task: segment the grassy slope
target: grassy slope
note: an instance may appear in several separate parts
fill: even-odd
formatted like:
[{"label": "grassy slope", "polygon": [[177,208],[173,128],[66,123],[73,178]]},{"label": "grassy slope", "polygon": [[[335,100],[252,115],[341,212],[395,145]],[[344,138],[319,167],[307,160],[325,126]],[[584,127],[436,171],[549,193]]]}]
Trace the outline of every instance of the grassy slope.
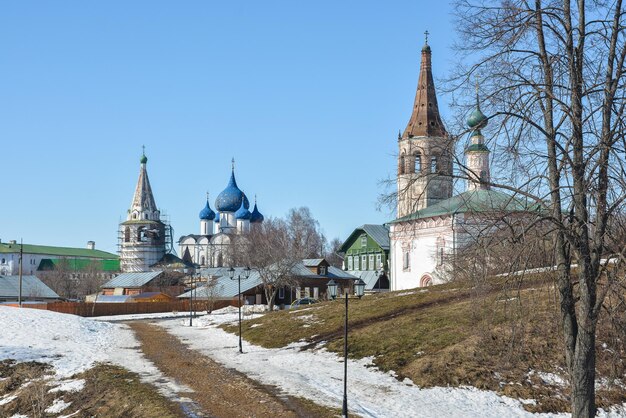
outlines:
[{"label": "grassy slope", "polygon": [[[526,406],[531,411],[568,411],[568,386],[546,384],[536,372],[553,373],[565,378],[562,339],[558,323],[558,305],[554,287],[548,278],[536,277],[513,283],[502,279],[494,280],[477,288],[468,284],[454,283],[409,291],[394,292],[350,300],[350,321],[349,354],[355,358],[373,356],[375,365],[383,371],[394,370],[400,379],[407,377],[420,386],[472,385],[480,388],[494,390],[513,397],[537,400],[537,404]],[[308,341],[312,347],[322,343],[331,351],[343,352],[344,302],[334,301],[296,310],[274,312],[258,319],[245,322],[243,333],[246,340],[267,347],[281,347],[295,341]],[[598,341],[598,373],[601,378],[624,380],[624,329],[616,330],[605,317],[600,325]],[[626,402],[625,387],[608,384],[598,391],[599,406]],[[236,326],[224,326],[226,330],[236,333]]]}]

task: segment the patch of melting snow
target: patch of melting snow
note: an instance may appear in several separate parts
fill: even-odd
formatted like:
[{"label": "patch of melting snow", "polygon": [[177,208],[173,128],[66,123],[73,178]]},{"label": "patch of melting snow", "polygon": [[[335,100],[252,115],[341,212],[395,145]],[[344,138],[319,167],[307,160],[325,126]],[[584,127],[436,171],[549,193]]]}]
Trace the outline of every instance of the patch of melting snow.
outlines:
[{"label": "patch of melting snow", "polygon": [[52,405],[45,410],[46,413],[51,414],[57,414],[61,412],[67,408],[71,405],[71,402],[68,403],[61,399],[55,399]]},{"label": "patch of melting snow", "polygon": [[539,377],[546,383],[551,385],[558,386],[564,386],[566,385],[566,381],[561,377],[560,376],[553,373],[542,372],[538,372]]},{"label": "patch of melting snow", "polygon": [[262,324],[253,324],[249,327],[252,328],[254,328],[262,326]]},{"label": "patch of melting snow", "polygon": [[16,396],[18,395],[6,395],[2,398],[0,398],[0,406],[7,404],[11,402],[18,397]]},{"label": "patch of melting snow", "polygon": [[85,385],[85,379],[71,379],[66,381],[54,382],[50,383],[50,385],[54,385],[59,382],[60,384],[49,390],[48,393],[65,392],[78,392],[82,391]]},{"label": "patch of melting snow", "polygon": [[81,412],[81,410],[79,410],[71,414],[67,415],[65,415],[57,417],[58,418],[70,418],[75,416]]},{"label": "patch of melting snow", "polygon": [[404,292],[396,294],[395,296],[399,296],[397,297],[411,295],[416,293],[416,291],[407,291],[409,292]]}]

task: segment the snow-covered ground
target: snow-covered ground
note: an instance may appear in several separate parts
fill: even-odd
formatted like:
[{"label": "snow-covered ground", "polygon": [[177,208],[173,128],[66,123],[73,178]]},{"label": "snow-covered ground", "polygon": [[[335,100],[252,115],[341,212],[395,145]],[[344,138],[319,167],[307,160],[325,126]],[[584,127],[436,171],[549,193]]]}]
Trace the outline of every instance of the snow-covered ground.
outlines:
[{"label": "snow-covered ground", "polygon": [[[81,381],[67,379],[74,374],[89,369],[96,362],[109,362],[120,365],[139,374],[144,381],[152,382],[166,394],[176,399],[178,393],[189,390],[170,381],[139,352],[137,341],[126,325],[106,322],[40,310],[0,307],[0,322],[3,331],[0,335],[0,360],[10,358],[20,361],[34,360],[51,364],[57,374],[52,384],[62,390],[80,389]],[[216,327],[221,323],[237,321],[237,309],[230,307],[194,320],[194,327],[189,328],[187,316],[171,319],[154,319],[160,315],[149,316],[194,348],[228,367],[232,367],[263,383],[274,385],[291,395],[307,397],[318,403],[340,408],[343,394],[343,375],[342,358],[323,349],[300,351],[298,343],[281,349],[266,349],[243,342],[244,355],[238,354],[237,335],[227,333]],[[536,416],[523,410],[521,402],[492,392],[469,388],[440,388],[420,389],[407,380],[400,382],[391,375],[371,368],[369,360],[349,361],[348,365],[348,405],[350,411],[365,417],[513,417]],[[626,405],[608,412],[601,411],[600,417],[626,417]],[[244,307],[244,319],[262,314],[247,311],[253,308]],[[58,402],[50,407],[56,411],[64,409],[65,405]],[[566,416],[551,414],[542,414],[537,416]],[[138,317],[126,315],[125,320]]]},{"label": "snow-covered ground", "polygon": [[[228,367],[234,368],[259,382],[277,386],[290,395],[306,397],[319,403],[340,409],[343,395],[343,358],[323,349],[300,351],[298,343],[281,349],[266,349],[243,342],[243,355],[238,353],[238,337],[216,328],[218,324],[237,321],[237,309],[227,308],[197,320],[191,329],[187,322],[178,320],[158,321],[162,326],[194,348]],[[532,414],[524,410],[520,401],[471,387],[459,388],[435,388],[421,389],[407,380],[400,382],[390,373],[382,373],[371,366],[370,360],[348,361],[348,405],[350,412],[366,417],[512,417],[540,416],[544,417],[567,416],[567,414]],[[622,407],[608,412],[602,411],[598,416],[607,417],[624,417],[626,409]]]},{"label": "snow-covered ground", "polygon": [[190,389],[177,385],[165,378],[155,366],[145,358],[139,350],[139,344],[130,329],[126,325],[102,322],[76,316],[35,309],[24,309],[0,306],[0,322],[2,329],[0,336],[0,360],[9,359],[20,361],[37,361],[51,364],[54,368],[56,385],[69,384],[63,380],[90,368],[97,362],[108,362],[119,365],[139,374],[144,381],[153,383],[166,395],[176,398],[176,394]]}]

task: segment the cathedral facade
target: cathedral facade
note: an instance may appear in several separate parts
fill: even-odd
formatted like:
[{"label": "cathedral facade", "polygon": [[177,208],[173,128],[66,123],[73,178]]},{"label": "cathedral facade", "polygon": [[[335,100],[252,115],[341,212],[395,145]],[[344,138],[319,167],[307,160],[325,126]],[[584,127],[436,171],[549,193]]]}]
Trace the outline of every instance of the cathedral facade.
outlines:
[{"label": "cathedral facade", "polygon": [[204,208],[199,212],[199,234],[191,234],[180,237],[179,248],[182,259],[188,263],[192,263],[201,267],[221,267],[230,265],[230,250],[237,239],[246,234],[253,228],[262,223],[264,218],[258,209],[256,199],[252,211],[250,211],[250,204],[246,194],[237,186],[233,160],[233,165],[230,178],[227,186],[217,197],[215,201],[216,213],[210,206],[208,195]]}]

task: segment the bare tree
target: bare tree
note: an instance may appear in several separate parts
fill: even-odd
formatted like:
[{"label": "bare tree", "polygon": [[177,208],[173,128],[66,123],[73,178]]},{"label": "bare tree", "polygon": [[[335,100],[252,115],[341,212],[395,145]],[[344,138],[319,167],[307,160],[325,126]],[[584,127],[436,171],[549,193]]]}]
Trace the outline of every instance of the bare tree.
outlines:
[{"label": "bare tree", "polygon": [[60,258],[54,265],[53,269],[39,274],[41,280],[56,293],[61,297],[69,299],[77,298],[77,284],[76,273],[69,259],[65,258]]},{"label": "bare tree", "polygon": [[292,208],[288,214],[286,220],[288,234],[292,252],[296,254],[301,258],[317,258],[322,256],[325,240],[320,228],[318,221],[314,219],[308,207]]},{"label": "bare tree", "polygon": [[243,261],[251,268],[257,271],[261,279],[269,309],[273,310],[275,296],[280,288],[293,286],[292,271],[295,265],[302,260],[298,253],[293,252],[293,242],[289,232],[288,224],[284,220],[273,218],[268,218],[260,225],[252,229],[246,237],[240,240],[236,248],[239,254],[236,258]]},{"label": "bare tree", "polygon": [[[572,388],[571,406],[574,417],[591,417],[595,415],[596,326],[607,294],[616,283],[616,274],[623,260],[623,248],[616,251],[607,247],[612,219],[623,205],[626,175],[624,170],[625,128],[624,124],[626,36],[621,0],[610,3],[580,0],[518,0],[473,2],[469,0],[456,0],[456,12],[461,41],[459,48],[459,73],[453,77],[451,91],[464,86],[475,77],[479,79],[484,98],[483,109],[492,119],[496,128],[492,145],[499,172],[507,174],[507,178],[493,178],[491,186],[509,190],[540,203],[546,207],[545,218],[551,223],[560,299],[560,317],[565,345],[565,355]],[[608,253],[612,253],[619,266],[602,261]]]},{"label": "bare tree", "polygon": [[343,267],[344,254],[339,251],[343,243],[339,238],[335,238],[330,241],[328,246],[329,248],[328,252],[325,254],[325,258],[329,263],[332,266],[339,268]]},{"label": "bare tree", "polygon": [[240,238],[234,247],[235,251],[233,258],[257,271],[261,279],[269,309],[273,310],[276,294],[280,288],[292,287],[297,285],[293,272],[295,266],[305,258],[320,257],[324,244],[324,238],[319,229],[319,224],[312,216],[308,208],[291,209],[286,219],[274,218],[265,219],[263,223],[254,227],[247,236]]}]

